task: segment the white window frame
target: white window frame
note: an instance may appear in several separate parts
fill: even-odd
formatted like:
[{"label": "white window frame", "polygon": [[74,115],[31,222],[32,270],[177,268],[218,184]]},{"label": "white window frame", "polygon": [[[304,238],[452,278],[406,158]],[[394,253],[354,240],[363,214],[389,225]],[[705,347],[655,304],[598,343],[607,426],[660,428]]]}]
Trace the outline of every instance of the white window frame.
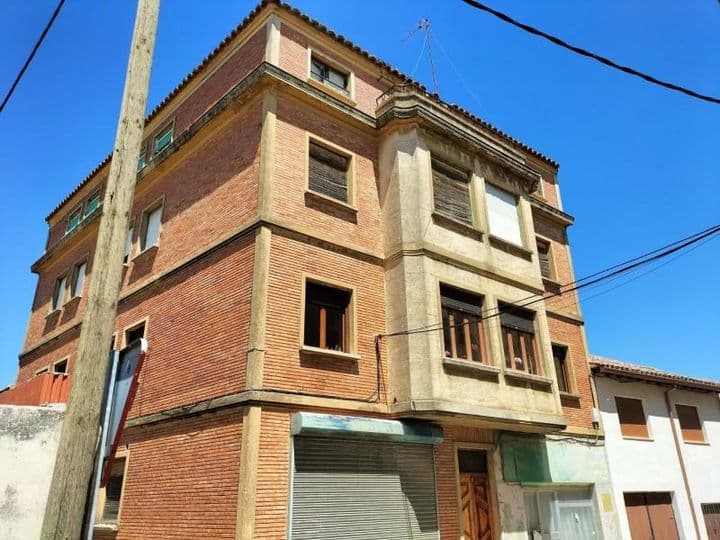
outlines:
[{"label": "white window frame", "polygon": [[[486,181],[485,184],[485,192],[486,206],[488,221],[488,229],[491,235],[503,241],[520,247],[524,247],[522,219],[518,195],[508,190]],[[510,219],[510,210],[511,206],[514,210],[513,219]],[[514,200],[513,206],[509,202],[509,197]],[[498,219],[503,220],[498,224]]]}]

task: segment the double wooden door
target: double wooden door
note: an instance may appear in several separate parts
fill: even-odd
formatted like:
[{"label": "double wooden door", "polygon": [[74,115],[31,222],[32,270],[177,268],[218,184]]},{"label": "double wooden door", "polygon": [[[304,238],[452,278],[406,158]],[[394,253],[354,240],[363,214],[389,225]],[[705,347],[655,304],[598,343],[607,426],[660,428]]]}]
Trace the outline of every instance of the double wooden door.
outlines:
[{"label": "double wooden door", "polygon": [[647,493],[625,493],[624,498],[631,532],[632,540],[679,540],[672,504],[671,493],[663,492],[649,492]]},{"label": "double wooden door", "polygon": [[702,509],[706,526],[708,537],[709,540],[720,540],[720,503],[714,504],[702,504]]},{"label": "double wooden door", "polygon": [[462,507],[463,531],[465,540],[492,540],[492,515],[488,473],[460,473],[460,480]]}]

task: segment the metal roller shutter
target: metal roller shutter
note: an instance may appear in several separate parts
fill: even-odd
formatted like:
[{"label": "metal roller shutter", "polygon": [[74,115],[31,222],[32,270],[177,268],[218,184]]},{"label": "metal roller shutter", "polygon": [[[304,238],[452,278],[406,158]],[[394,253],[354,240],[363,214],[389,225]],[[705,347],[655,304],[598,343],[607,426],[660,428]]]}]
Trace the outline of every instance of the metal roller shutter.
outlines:
[{"label": "metal roller shutter", "polygon": [[423,540],[439,538],[434,475],[433,449],[432,445],[337,439],[298,436],[294,438],[294,464],[292,494],[291,538],[296,540],[351,539]]}]

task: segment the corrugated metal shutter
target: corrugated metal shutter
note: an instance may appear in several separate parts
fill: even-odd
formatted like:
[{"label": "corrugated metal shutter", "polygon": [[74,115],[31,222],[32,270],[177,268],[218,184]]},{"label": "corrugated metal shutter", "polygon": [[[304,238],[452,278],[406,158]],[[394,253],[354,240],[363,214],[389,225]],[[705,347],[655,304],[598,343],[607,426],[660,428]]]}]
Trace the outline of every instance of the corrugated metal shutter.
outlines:
[{"label": "corrugated metal shutter", "polygon": [[296,540],[351,539],[422,540],[439,538],[434,475],[433,446],[427,445],[322,438],[297,436],[294,440],[294,467],[293,478],[291,538]]},{"label": "corrugated metal shutter", "polygon": [[314,191],[342,201],[346,203],[348,198],[347,191],[347,173],[349,166],[349,159],[314,143],[310,143],[309,170],[309,188]]}]

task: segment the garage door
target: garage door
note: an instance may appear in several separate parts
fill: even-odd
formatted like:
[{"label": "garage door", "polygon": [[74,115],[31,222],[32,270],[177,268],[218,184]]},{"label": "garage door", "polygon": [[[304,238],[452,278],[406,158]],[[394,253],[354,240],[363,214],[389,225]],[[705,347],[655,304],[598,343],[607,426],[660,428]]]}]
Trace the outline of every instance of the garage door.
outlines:
[{"label": "garage door", "polygon": [[675,540],[679,539],[673,510],[671,494],[666,492],[651,492],[647,493],[625,493],[624,497],[631,534],[633,540]]},{"label": "garage door", "polygon": [[426,540],[439,538],[432,445],[296,436],[294,440],[294,466],[292,484],[291,538],[299,540],[348,539]]}]

